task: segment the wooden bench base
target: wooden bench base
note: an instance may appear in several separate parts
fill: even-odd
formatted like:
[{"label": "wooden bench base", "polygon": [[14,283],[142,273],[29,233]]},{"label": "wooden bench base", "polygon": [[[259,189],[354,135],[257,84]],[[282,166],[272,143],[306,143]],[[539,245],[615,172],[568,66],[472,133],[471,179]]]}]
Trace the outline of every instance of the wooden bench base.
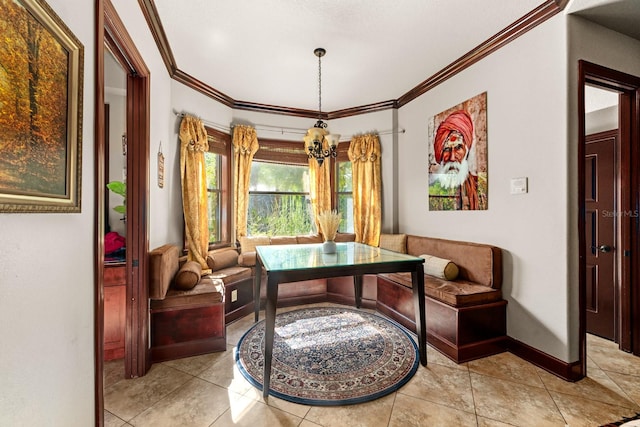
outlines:
[{"label": "wooden bench base", "polygon": [[[503,300],[495,302],[466,307],[453,307],[428,297],[426,301],[427,339],[429,344],[457,363],[461,363],[506,351],[506,309],[507,301]],[[413,298],[412,290],[406,287],[379,276],[377,280],[377,300],[376,309],[411,330],[415,333],[415,322]]]},{"label": "wooden bench base", "polygon": [[213,352],[226,350],[225,302],[220,302],[207,305],[169,309],[152,309],[150,314],[151,328],[151,347],[150,351],[152,363]]},{"label": "wooden bench base", "polygon": [[228,324],[236,320],[254,312],[254,305],[253,288],[254,284],[253,277],[239,281],[233,283],[225,284],[225,323]]}]

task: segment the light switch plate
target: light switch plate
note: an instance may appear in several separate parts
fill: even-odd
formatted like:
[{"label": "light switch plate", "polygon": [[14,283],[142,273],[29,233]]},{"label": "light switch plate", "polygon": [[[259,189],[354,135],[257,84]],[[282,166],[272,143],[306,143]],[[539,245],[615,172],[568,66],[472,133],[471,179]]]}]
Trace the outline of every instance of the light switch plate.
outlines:
[{"label": "light switch plate", "polygon": [[511,194],[515,195],[516,194],[524,194],[528,192],[528,178],[526,177],[521,177],[517,178],[512,178],[510,184]]}]

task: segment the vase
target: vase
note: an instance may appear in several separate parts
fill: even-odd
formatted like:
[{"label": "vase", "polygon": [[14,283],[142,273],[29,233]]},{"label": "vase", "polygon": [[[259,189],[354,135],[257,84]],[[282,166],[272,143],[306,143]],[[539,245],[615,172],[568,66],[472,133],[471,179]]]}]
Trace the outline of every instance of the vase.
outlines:
[{"label": "vase", "polygon": [[322,250],[323,248],[323,253],[328,254],[336,253],[336,243],[333,241],[328,240],[323,243]]}]

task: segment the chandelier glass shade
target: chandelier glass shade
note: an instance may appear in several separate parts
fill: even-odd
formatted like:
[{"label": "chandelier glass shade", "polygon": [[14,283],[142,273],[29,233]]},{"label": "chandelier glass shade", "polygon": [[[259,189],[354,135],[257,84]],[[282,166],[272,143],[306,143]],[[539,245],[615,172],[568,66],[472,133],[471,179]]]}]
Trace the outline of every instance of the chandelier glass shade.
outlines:
[{"label": "chandelier glass shade", "polygon": [[318,119],[314,126],[308,129],[307,133],[303,139],[309,159],[315,158],[321,167],[325,158],[331,157],[336,158],[340,134],[331,134],[327,129],[327,124],[322,120],[321,105],[321,58],[325,55],[326,50],[322,48],[315,48],[314,53],[318,58],[318,106]]}]

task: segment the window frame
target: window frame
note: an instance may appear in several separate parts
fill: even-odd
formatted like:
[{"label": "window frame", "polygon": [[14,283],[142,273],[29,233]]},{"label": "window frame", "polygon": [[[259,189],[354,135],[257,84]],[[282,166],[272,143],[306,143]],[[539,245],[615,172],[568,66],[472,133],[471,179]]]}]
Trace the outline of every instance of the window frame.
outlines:
[{"label": "window frame", "polygon": [[221,155],[220,176],[219,202],[220,206],[220,241],[216,242],[209,241],[209,250],[230,246],[233,242],[231,241],[232,231],[232,206],[231,202],[232,198],[231,175],[231,145],[232,147],[231,135],[205,125],[205,129],[207,133],[208,145],[208,152]]},{"label": "window frame", "polygon": [[[256,153],[252,161],[258,161],[290,165],[304,165],[308,167],[309,158],[302,140],[298,141],[260,138],[260,148]],[[338,209],[338,198],[340,193],[338,190],[338,162],[350,162],[348,154],[350,145],[350,141],[341,141],[338,146],[338,153],[336,158],[329,157],[324,161],[330,168],[331,204],[331,209]],[[256,192],[257,195],[262,192]]]},{"label": "window frame", "polygon": [[[305,146],[301,140],[297,141],[261,138],[259,142],[260,148],[253,157],[252,162],[260,162],[292,166],[303,166],[308,168],[308,156]],[[249,191],[249,198],[252,194],[259,195],[269,194],[278,195],[309,195],[309,193],[273,191]],[[247,231],[250,229],[249,224],[247,222]]]},{"label": "window frame", "polygon": [[[331,158],[331,172],[330,183],[332,196],[331,199],[332,209],[338,210],[339,206],[339,195],[346,193],[338,191],[338,175],[339,171],[338,164],[341,162],[351,162],[349,158],[348,153],[351,141],[340,141],[337,151],[338,153],[336,158]],[[353,184],[352,186],[351,193],[353,198]],[[353,231],[346,231],[349,233],[353,233]]]}]

